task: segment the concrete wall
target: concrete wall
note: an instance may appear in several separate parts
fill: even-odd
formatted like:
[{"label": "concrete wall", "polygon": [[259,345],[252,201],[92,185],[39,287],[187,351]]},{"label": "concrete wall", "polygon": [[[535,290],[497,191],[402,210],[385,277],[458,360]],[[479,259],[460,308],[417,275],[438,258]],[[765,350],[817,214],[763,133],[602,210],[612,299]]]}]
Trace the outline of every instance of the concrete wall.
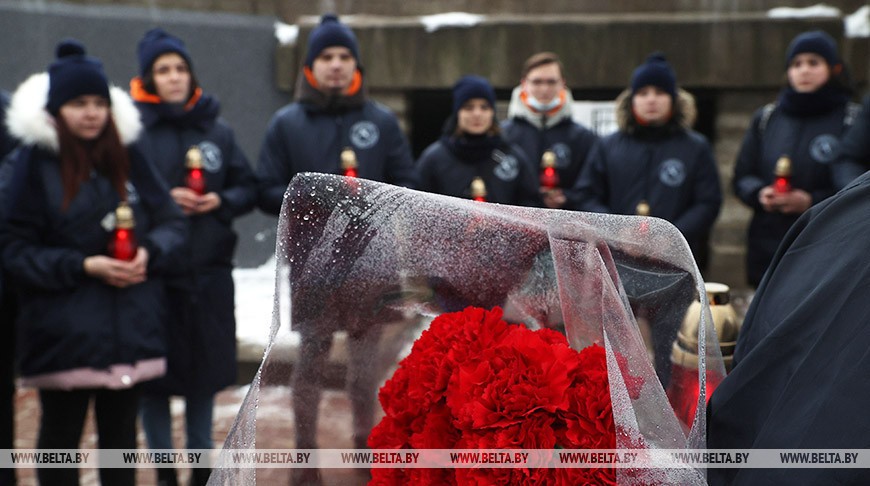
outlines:
[{"label": "concrete wall", "polygon": [[[812,6],[821,3],[816,0],[792,0],[785,2],[778,0],[599,0],[543,0],[537,1],[517,0],[281,0],[67,0],[71,3],[97,5],[127,5],[268,15],[274,15],[292,23],[299,15],[315,15],[325,12],[335,12],[342,15],[359,14],[394,15],[398,16],[435,14],[443,12],[458,11],[486,14],[536,14],[652,12],[712,12],[717,13],[763,11],[785,5],[796,8]],[[832,0],[823,3],[837,7],[846,12],[852,12],[866,3],[862,0]]]},{"label": "concrete wall", "polygon": [[[485,76],[498,88],[511,88],[517,83],[522,64],[529,55],[542,50],[550,50],[560,55],[566,67],[566,75],[574,89],[614,88],[626,85],[635,66],[654,50],[664,51],[674,66],[682,85],[718,89],[755,89],[779,86],[783,80],[785,50],[792,38],[804,30],[823,29],[839,39],[850,63],[863,81],[867,72],[866,50],[858,49],[867,42],[843,39],[842,20],[830,18],[773,20],[760,13],[726,15],[695,14],[547,15],[503,16],[488,18],[473,27],[447,27],[428,33],[416,17],[355,16],[345,20],[353,27],[361,45],[362,63],[365,67],[369,86],[377,89],[448,88],[462,74],[472,72]],[[288,57],[281,65],[295,65],[304,54],[307,36],[318,21],[318,17],[301,17],[299,22],[301,42],[279,48],[278,57]],[[278,72],[280,86],[291,87],[297,70]]]}]

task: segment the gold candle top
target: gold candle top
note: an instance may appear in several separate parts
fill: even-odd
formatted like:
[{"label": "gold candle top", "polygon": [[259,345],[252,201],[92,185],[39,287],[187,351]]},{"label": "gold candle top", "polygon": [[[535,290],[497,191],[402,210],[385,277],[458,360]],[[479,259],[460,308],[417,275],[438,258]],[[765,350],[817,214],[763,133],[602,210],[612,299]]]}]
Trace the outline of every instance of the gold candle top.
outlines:
[{"label": "gold candle top", "polygon": [[556,156],[553,151],[547,150],[542,154],[541,163],[541,168],[554,168],[556,165]]},{"label": "gold candle top", "polygon": [[131,229],[135,227],[135,222],[132,209],[126,201],[121,201],[115,211],[116,223],[116,228],[123,229]]},{"label": "gold candle top", "polygon": [[358,165],[355,153],[351,148],[348,147],[343,149],[340,156],[341,160],[341,168],[344,170],[353,169],[357,169]]},{"label": "gold candle top", "polygon": [[776,177],[790,177],[792,170],[791,166],[792,164],[790,158],[786,155],[782,155],[777,161],[774,173]]},{"label": "gold candle top", "polygon": [[475,177],[472,181],[470,186],[471,194],[472,198],[486,198],[487,194],[485,183],[481,177]]},{"label": "gold candle top", "polygon": [[203,164],[202,163],[202,153],[199,147],[195,146],[191,146],[186,153],[186,161],[185,166],[189,169],[201,169]]},{"label": "gold candle top", "polygon": [[636,207],[636,215],[643,216],[649,216],[651,210],[649,205],[646,200],[641,200]]}]

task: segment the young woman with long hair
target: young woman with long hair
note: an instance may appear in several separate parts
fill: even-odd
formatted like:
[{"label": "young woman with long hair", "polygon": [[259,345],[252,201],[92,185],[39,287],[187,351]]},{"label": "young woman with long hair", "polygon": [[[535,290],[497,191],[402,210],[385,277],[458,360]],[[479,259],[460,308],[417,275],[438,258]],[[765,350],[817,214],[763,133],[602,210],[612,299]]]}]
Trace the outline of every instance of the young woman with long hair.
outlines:
[{"label": "young woman with long hair", "polygon": [[[99,449],[135,449],[139,383],[164,375],[166,347],[162,324],[166,317],[165,294],[160,274],[186,238],[186,222],[150,163],[131,146],[142,128],[135,107],[125,92],[109,85],[99,60],[86,55],[84,45],[69,39],[58,44],[56,59],[47,72],[32,75],[14,92],[6,120],[10,133],[23,143],[10,197],[8,218],[0,235],[2,262],[19,301],[17,354],[22,386],[38,387],[42,411],[37,447],[41,449],[78,449],[89,404],[94,401]],[[37,473],[41,485],[78,485],[77,469],[41,468]],[[101,468],[100,477],[103,485],[134,485],[135,469]],[[137,245],[126,245],[127,255],[116,252],[132,228]]]}]

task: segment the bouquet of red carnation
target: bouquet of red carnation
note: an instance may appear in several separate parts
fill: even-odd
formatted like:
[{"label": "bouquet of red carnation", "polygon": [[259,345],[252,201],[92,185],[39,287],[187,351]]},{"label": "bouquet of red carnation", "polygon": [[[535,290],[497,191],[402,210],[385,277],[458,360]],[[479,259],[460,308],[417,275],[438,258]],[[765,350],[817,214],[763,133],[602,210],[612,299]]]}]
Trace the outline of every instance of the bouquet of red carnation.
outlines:
[{"label": "bouquet of red carnation", "polygon": [[[302,174],[288,186],[277,235],[277,262],[274,322],[262,365],[225,446],[228,450],[269,446],[269,434],[260,438],[256,407],[262,387],[291,387],[295,448],[346,448],[474,450],[636,449],[698,449],[706,447],[705,401],[697,400],[695,420],[688,432],[682,428],[663,389],[672,342],[692,300],[704,294],[703,281],[684,238],[672,224],[657,219],[506,206],[438,196],[356,178],[351,179],[321,174]],[[533,461],[459,468],[423,461],[410,466],[378,464],[373,472],[375,483],[430,484],[705,484],[705,471],[682,468],[562,468]],[[322,390],[329,380],[330,341],[338,330],[346,336],[349,413],[333,423],[348,427],[349,434],[320,433],[318,413]],[[704,389],[708,376],[725,374],[704,299],[699,309],[698,390]],[[226,466],[217,473],[221,484],[255,483],[256,470]],[[639,330],[638,319],[665,323],[654,329],[653,338],[668,349],[655,348],[653,364]],[[277,352],[279,340],[289,331],[299,336],[298,354]],[[387,380],[379,396],[386,418],[372,430],[377,385]],[[324,478],[332,473],[329,463],[321,463],[321,474],[314,467],[293,469]],[[419,335],[412,352],[397,365],[406,340]]]},{"label": "bouquet of red carnation", "polygon": [[[525,326],[508,324],[502,318],[502,310],[468,307],[464,311],[439,315],[414,344],[411,352],[380,391],[379,398],[386,415],[369,437],[369,446],[373,448],[449,449],[580,449],[615,449],[616,441],[605,351],[602,346],[592,345],[579,352],[570,348],[564,335],[548,329],[531,330]],[[615,484],[615,471],[611,468],[585,469],[482,469],[373,469],[373,484],[571,484]]]}]

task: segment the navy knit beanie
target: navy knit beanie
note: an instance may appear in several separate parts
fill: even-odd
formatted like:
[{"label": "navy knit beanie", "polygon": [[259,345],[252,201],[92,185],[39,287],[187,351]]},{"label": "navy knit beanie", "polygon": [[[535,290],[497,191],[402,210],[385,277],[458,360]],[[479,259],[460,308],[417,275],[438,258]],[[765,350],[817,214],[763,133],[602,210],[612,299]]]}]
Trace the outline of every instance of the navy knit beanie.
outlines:
[{"label": "navy knit beanie", "polygon": [[631,90],[633,95],[639,90],[647,86],[654,86],[669,94],[672,98],[676,98],[676,76],[671,66],[667,61],[663,53],[656,52],[649,55],[644,62],[634,70],[631,80]]},{"label": "navy knit beanie", "polygon": [[57,115],[61,106],[68,101],[83,95],[99,95],[110,101],[108,81],[103,69],[102,63],[98,59],[86,55],[86,50],[83,44],[74,39],[67,39],[60,42],[56,48],[56,60],[48,67],[49,81],[49,90],[46,108],[52,115]]},{"label": "navy knit beanie", "polygon": [[478,98],[482,98],[488,101],[491,107],[495,109],[496,96],[493,88],[485,78],[474,75],[466,75],[459,79],[453,87],[453,113],[457,113],[462,106],[464,104],[471,99]]},{"label": "navy knit beanie", "polygon": [[321,23],[311,33],[308,40],[308,48],[304,66],[311,67],[315,59],[324,49],[337,46],[348,48],[358,65],[360,63],[358,44],[356,37],[351,29],[346,25],[340,22],[335,14],[324,14],[321,19]]},{"label": "navy knit beanie", "polygon": [[838,54],[836,41],[826,32],[817,30],[803,33],[794,38],[787,49],[786,58],[786,69],[796,55],[803,53],[813,53],[823,57],[829,66],[834,66],[840,63],[840,59]]},{"label": "navy knit beanie", "polygon": [[167,53],[177,53],[187,62],[188,68],[192,70],[192,64],[190,56],[183,41],[159,28],[154,28],[145,33],[144,37],[139,42],[137,50],[139,65],[140,76],[144,77],[158,57]]}]

